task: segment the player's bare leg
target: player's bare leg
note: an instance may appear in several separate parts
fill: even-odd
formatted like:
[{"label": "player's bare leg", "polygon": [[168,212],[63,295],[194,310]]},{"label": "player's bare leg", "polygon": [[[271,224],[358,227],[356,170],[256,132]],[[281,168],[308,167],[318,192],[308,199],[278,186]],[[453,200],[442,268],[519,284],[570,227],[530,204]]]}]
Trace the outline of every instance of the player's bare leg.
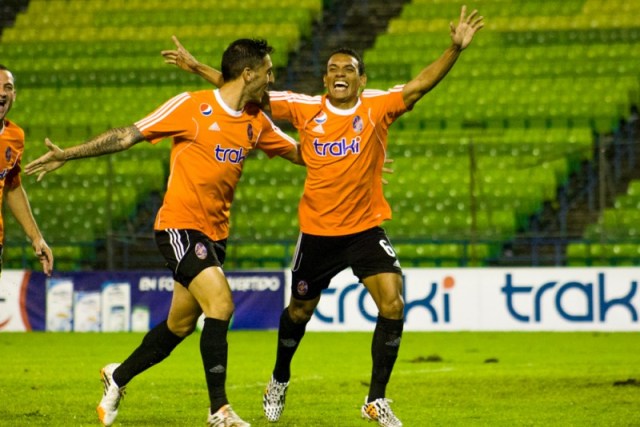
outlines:
[{"label": "player's bare leg", "polygon": [[301,300],[291,297],[288,307],[284,309],[281,315],[279,324],[277,356],[275,367],[271,378],[265,389],[263,396],[263,410],[266,418],[271,422],[278,421],[284,410],[286,395],[289,385],[291,361],[304,335],[306,326],[320,300],[320,296],[311,300]]},{"label": "player's bare leg", "polygon": [[222,426],[249,427],[250,425],[242,420],[232,409],[227,399],[225,386],[226,382],[228,349],[227,336],[230,319],[234,309],[231,291],[228,283],[220,267],[210,267],[203,270],[194,278],[189,287],[189,291],[197,301],[205,316],[203,329],[201,334],[200,347],[210,401],[210,411],[208,417],[208,425],[212,427]]},{"label": "player's bare leg", "polygon": [[404,317],[404,302],[402,296],[402,278],[400,274],[394,273],[382,273],[365,278],[363,282],[377,305],[379,312],[373,337],[371,350],[373,363],[369,393],[361,410],[362,418],[377,421],[380,426],[391,427],[401,427],[402,423],[394,414],[389,405],[390,400],[385,397],[386,390],[398,353],[402,336]]},{"label": "player's bare leg", "polygon": [[197,301],[184,286],[174,281],[174,287],[168,319],[160,323],[147,333],[139,347],[121,364],[111,363],[101,369],[101,378],[104,388],[102,398],[97,408],[99,418],[103,425],[110,426],[115,420],[118,414],[118,409],[126,387],[129,382],[140,373],[164,360],[181,341],[195,329],[197,320],[202,311]]}]

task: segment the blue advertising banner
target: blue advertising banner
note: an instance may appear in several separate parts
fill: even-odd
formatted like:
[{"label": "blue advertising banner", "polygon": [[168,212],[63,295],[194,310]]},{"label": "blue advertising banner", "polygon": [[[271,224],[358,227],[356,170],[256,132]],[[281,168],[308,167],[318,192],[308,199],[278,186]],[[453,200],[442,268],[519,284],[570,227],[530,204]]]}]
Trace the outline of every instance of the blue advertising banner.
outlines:
[{"label": "blue advertising banner", "polygon": [[[3,288],[7,296],[3,298],[3,304],[9,307],[15,306],[14,323],[5,322],[6,326],[0,330],[34,330],[87,332],[92,331],[146,331],[165,319],[170,306],[174,283],[172,277],[165,271],[89,272],[73,272],[50,278],[39,272],[5,272]],[[278,327],[279,318],[284,306],[284,289],[285,279],[283,271],[270,271],[246,272],[225,272],[233,294],[235,309],[231,329],[274,329]]]}]

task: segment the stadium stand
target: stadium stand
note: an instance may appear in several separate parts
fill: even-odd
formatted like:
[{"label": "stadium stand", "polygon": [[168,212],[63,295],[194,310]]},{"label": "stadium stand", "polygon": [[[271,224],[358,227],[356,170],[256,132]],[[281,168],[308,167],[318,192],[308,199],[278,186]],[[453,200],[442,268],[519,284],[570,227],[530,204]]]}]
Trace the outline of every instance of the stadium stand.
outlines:
[{"label": "stadium stand", "polygon": [[[549,206],[564,205],[563,196],[585,169],[597,163],[597,135],[617,133],[620,122],[640,100],[638,72],[640,25],[636,19],[640,4],[620,0],[514,1],[489,0],[467,4],[481,11],[487,24],[442,84],[391,128],[389,151],[396,171],[385,190],[395,217],[386,227],[405,266],[498,266],[519,236],[535,233]],[[171,47],[172,33],[200,58],[217,65],[226,44],[241,36],[264,36],[277,48],[273,59],[281,74],[304,39],[313,36],[313,22],[322,19],[322,0],[233,0],[218,4],[189,0],[33,0],[11,27],[4,29],[0,43],[0,59],[15,71],[20,96],[10,117],[25,127],[28,136],[27,161],[42,152],[41,140],[48,136],[61,145],[73,144],[108,128],[129,124],[177,92],[207,87],[202,80],[164,65],[158,51]],[[161,147],[137,147],[111,159],[85,160],[48,177],[41,183],[25,180],[38,219],[64,269],[91,268],[104,264],[102,251],[109,231],[131,233],[137,217],[143,216],[150,196],[163,193],[168,144]],[[297,235],[296,208],[304,179],[304,169],[258,154],[246,164],[233,209],[228,268],[281,267],[288,264]],[[386,88],[407,81],[448,46],[447,29],[460,4],[452,0],[411,0],[364,54],[370,88]],[[626,265],[640,258],[632,211],[640,204],[631,185],[628,193],[576,239],[560,236],[568,252],[547,262],[572,265]],[[14,265],[27,265],[26,246],[7,247],[7,260],[16,260]],[[8,242],[24,240],[19,234],[9,233]],[[149,234],[149,223],[140,229]]]},{"label": "stadium stand", "polygon": [[[167,66],[159,55],[160,51],[171,47],[171,35],[178,35],[183,43],[210,63],[219,64],[222,52],[231,40],[241,37],[266,37],[275,48],[272,58],[276,68],[286,67],[289,53],[297,48],[300,39],[309,35],[312,21],[317,19],[322,9],[322,0],[299,0],[231,1],[221,4],[187,0],[145,1],[32,0],[11,26],[3,30],[0,46],[0,59],[14,71],[20,99],[11,113],[11,118],[25,128],[28,142],[24,162],[28,162],[44,151],[43,141],[46,136],[62,146],[72,145],[110,128],[127,125],[144,116],[167,99],[182,91],[209,87],[201,79]],[[133,222],[150,194],[162,193],[167,174],[169,144],[164,142],[155,147],[143,144],[117,156],[83,160],[46,177],[40,184],[29,178],[24,180],[36,217],[56,256],[58,270],[94,268],[108,239],[120,232],[130,233]],[[251,230],[265,230],[265,238],[285,238],[281,230],[295,230],[292,220],[297,200],[285,189],[291,209],[268,216],[269,223],[264,225],[244,220],[238,227],[239,236],[253,242],[256,237]],[[7,215],[6,267],[19,266],[34,267],[29,253],[30,249],[11,215]],[[274,246],[262,248],[260,258],[253,257],[257,265],[264,265],[267,259],[283,259],[283,245],[279,245],[280,257],[270,254]],[[151,236],[151,224],[145,224],[145,236]],[[271,189],[268,180],[261,184]]]},{"label": "stadium stand", "polygon": [[[408,202],[402,202],[402,190],[387,188],[399,217],[407,216],[405,209],[420,212],[436,212],[432,231],[427,229],[415,234],[443,232],[450,237],[493,239],[493,255],[519,232],[527,232],[546,204],[557,203],[558,195],[584,163],[593,160],[595,134],[611,133],[639,99],[637,67],[632,64],[638,63],[640,27],[632,15],[623,16],[613,7],[601,1],[570,0],[566,2],[487,1],[469,4],[469,8],[477,7],[486,18],[487,25],[442,84],[430,93],[428,101],[419,104],[392,129],[391,157],[412,156],[406,167],[416,171],[406,180],[430,188]],[[443,30],[450,19],[453,1],[414,0],[405,6],[400,16],[390,22],[388,32],[378,37],[373,48],[365,52],[370,87],[389,87],[408,80],[448,45]],[[400,221],[390,223],[388,228],[392,236],[403,236],[405,229]],[[510,213],[516,218],[511,221],[486,219]],[[462,217],[466,217],[466,227],[448,227]],[[421,215],[423,222],[430,222],[429,215]],[[447,187],[443,190],[432,190],[436,186]],[[433,248],[425,253],[438,254]],[[472,225],[473,215],[479,219]],[[423,154],[425,161],[415,157]],[[635,8],[625,4],[625,10]]]}]

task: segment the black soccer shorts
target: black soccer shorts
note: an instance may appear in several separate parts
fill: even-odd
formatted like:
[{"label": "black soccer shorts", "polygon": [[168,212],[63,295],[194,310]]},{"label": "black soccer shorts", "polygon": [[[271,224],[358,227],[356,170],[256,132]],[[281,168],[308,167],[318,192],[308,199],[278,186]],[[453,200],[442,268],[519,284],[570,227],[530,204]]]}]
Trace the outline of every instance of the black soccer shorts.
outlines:
[{"label": "black soccer shorts", "polygon": [[154,232],[156,243],[166,262],[166,266],[172,271],[174,280],[188,288],[189,284],[200,272],[209,267],[221,267],[225,261],[227,239],[216,241],[212,240],[202,232],[196,230],[182,229],[166,229]]},{"label": "black soccer shorts", "polygon": [[355,234],[343,236],[318,236],[301,233],[299,237],[293,261],[291,292],[296,299],[309,300],[316,298],[322,290],[328,288],[331,278],[349,266],[360,281],[370,276],[388,272],[402,274],[401,268],[395,252],[384,230],[380,227],[375,227]]}]

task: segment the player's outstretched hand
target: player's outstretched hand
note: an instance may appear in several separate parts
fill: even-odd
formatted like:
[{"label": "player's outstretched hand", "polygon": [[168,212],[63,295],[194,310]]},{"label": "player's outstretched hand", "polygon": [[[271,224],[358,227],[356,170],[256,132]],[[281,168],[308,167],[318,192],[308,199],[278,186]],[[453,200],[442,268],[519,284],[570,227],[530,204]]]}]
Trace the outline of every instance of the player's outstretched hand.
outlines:
[{"label": "player's outstretched hand", "polygon": [[25,173],[28,175],[32,175],[37,174],[37,181],[39,181],[49,172],[57,169],[63,166],[66,161],[63,150],[54,144],[47,138],[45,138],[45,144],[49,151],[45,154],[25,166]]},{"label": "player's outstretched hand", "polygon": [[199,61],[188,51],[184,48],[175,35],[173,34],[172,39],[176,46],[176,50],[165,50],[161,51],[162,56],[164,57],[165,63],[174,65],[186,71],[195,73],[199,65]]},{"label": "player's outstretched hand", "polygon": [[54,262],[54,258],[51,250],[47,244],[44,239],[40,239],[32,242],[33,249],[41,264],[43,272],[48,276],[51,276],[53,269]]},{"label": "player's outstretched hand", "polygon": [[466,16],[466,6],[462,6],[460,18],[458,25],[454,26],[454,22],[450,22],[451,39],[453,43],[461,49],[459,50],[465,49],[471,42],[476,32],[480,30],[484,25],[483,16],[478,16],[478,11],[474,10],[469,16]]}]

